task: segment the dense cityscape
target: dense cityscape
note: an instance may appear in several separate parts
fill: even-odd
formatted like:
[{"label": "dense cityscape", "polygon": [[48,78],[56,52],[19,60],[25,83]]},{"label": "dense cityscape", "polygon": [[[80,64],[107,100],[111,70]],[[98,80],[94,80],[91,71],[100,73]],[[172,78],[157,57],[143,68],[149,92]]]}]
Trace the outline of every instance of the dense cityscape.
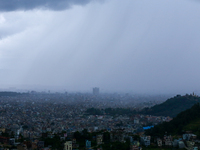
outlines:
[{"label": "dense cityscape", "polygon": [[[74,133],[78,132],[80,133],[85,130],[89,133],[99,133],[100,137],[105,133],[110,133],[120,131],[122,138],[117,142],[125,142],[125,139],[131,137],[128,135],[135,135],[138,133],[144,132],[144,127],[150,125],[152,126],[163,122],[172,120],[172,118],[164,116],[157,116],[145,115],[134,113],[146,107],[149,107],[161,103],[164,96],[135,96],[127,93],[125,94],[99,94],[99,90],[93,89],[93,93],[55,93],[37,92],[33,91],[26,93],[4,92],[5,95],[0,97],[0,125],[1,135],[0,140],[2,143],[1,147],[15,147],[19,149],[37,149],[59,149],[59,147],[45,143],[45,138],[53,138],[58,135],[62,142],[75,140]],[[84,144],[80,145],[76,143],[72,148],[76,147],[76,149],[83,149],[87,147]],[[93,145],[93,142],[90,148],[95,147],[97,148],[100,144]],[[60,145],[61,149],[64,149],[64,142]]]},{"label": "dense cityscape", "polygon": [[[75,150],[92,149],[96,150],[119,149],[125,149],[136,150],[150,148],[149,146],[160,147],[167,148],[165,147],[185,148],[186,146],[183,142],[183,140],[173,139],[172,135],[167,135],[156,137],[145,134],[147,130],[165,122],[169,122],[173,120],[173,118],[168,116],[161,116],[149,115],[141,111],[163,103],[163,99],[167,99],[167,96],[132,95],[127,93],[123,94],[119,94],[115,93],[111,94],[100,94],[98,88],[94,88],[92,93],[63,93],[39,92],[33,91],[25,93],[7,92],[1,92],[0,103],[0,128],[1,134],[0,139],[1,145],[1,149],[18,149],[23,150],[28,149],[32,150],[37,149],[54,150],[52,149],[62,150]],[[186,140],[187,138],[196,139],[196,134],[184,134],[182,139]],[[152,137],[154,141],[152,144]],[[177,95],[176,97],[181,97]]]}]

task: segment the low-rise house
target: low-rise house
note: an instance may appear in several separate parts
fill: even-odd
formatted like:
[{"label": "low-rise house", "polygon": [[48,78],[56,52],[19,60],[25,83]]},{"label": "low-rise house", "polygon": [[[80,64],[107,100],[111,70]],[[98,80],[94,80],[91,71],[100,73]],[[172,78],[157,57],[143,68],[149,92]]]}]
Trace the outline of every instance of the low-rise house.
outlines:
[{"label": "low-rise house", "polygon": [[7,137],[0,136],[0,142],[6,144],[9,142],[9,138]]},{"label": "low-rise house", "polygon": [[10,146],[11,145],[15,145],[15,138],[10,138],[9,141]]},{"label": "low-rise house", "polygon": [[194,134],[183,134],[183,140],[189,140],[187,141],[192,140],[196,139],[197,136]]},{"label": "low-rise house", "polygon": [[157,143],[158,147],[162,147],[162,141],[159,137],[157,140]]},{"label": "low-rise house", "polygon": [[164,136],[164,140],[163,140],[165,144],[165,146],[173,146],[173,142],[172,141],[173,139],[171,135],[169,136]]},{"label": "low-rise house", "polygon": [[179,148],[185,148],[185,145],[183,141],[180,141],[178,142]]},{"label": "low-rise house", "polygon": [[91,147],[91,141],[87,140],[86,141],[86,149],[90,149]]},{"label": "low-rise house", "polygon": [[37,145],[37,143],[36,142],[32,142],[32,149],[34,150],[38,148]]},{"label": "low-rise house", "polygon": [[97,135],[96,138],[97,145],[99,145],[103,144],[103,135],[101,134],[99,135]]},{"label": "low-rise house", "polygon": [[138,147],[140,146],[140,142],[138,141],[134,141],[133,140],[132,145],[134,145]]},{"label": "low-rise house", "polygon": [[72,141],[66,141],[64,145],[64,150],[72,150]]},{"label": "low-rise house", "polygon": [[44,141],[40,141],[37,143],[37,147],[40,148],[44,148]]},{"label": "low-rise house", "polygon": [[41,150],[51,150],[51,148],[47,147],[46,147]]},{"label": "low-rise house", "polygon": [[142,137],[141,138],[141,143],[146,146],[149,146],[150,144],[151,136],[144,136]]},{"label": "low-rise house", "polygon": [[6,129],[4,128],[0,128],[0,133],[5,133]]},{"label": "low-rise house", "polygon": [[74,138],[73,137],[72,143],[75,144],[76,143],[76,139]]},{"label": "low-rise house", "polygon": [[72,143],[73,150],[74,149],[78,149],[79,148],[79,144],[75,143]]},{"label": "low-rise house", "polygon": [[114,142],[119,141],[120,142],[124,142],[124,137],[125,137],[124,133],[124,129],[117,129],[113,131],[112,131],[110,135],[111,141]]},{"label": "low-rise house", "polygon": [[23,144],[27,149],[30,149],[32,147],[32,143],[29,141],[24,141]]},{"label": "low-rise house", "polygon": [[140,147],[139,147],[135,145],[130,145],[130,150],[140,150]]},{"label": "low-rise house", "polygon": [[193,149],[193,148],[195,144],[195,142],[190,141],[186,141],[187,149]]},{"label": "low-rise house", "polygon": [[139,121],[141,121],[137,118],[134,119],[134,124],[139,124]]},{"label": "low-rise house", "polygon": [[178,147],[178,142],[180,142],[176,139],[174,139],[173,143],[173,147]]}]

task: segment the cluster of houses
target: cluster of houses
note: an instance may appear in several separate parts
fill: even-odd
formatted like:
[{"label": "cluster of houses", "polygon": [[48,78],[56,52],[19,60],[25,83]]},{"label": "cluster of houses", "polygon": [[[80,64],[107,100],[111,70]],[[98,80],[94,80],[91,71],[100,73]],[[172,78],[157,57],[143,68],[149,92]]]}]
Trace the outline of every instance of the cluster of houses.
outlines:
[{"label": "cluster of houses", "polygon": [[[110,142],[117,142],[125,143],[128,138],[130,141],[130,150],[142,150],[142,147],[151,147],[151,146],[159,148],[177,148],[191,150],[198,150],[200,147],[200,140],[198,140],[196,135],[189,132],[186,133],[181,136],[174,137],[170,135],[166,135],[163,137],[153,137],[145,135],[144,132],[142,132],[135,134],[128,132],[127,133],[125,129],[120,128],[110,131],[106,130],[99,133],[93,137],[97,145],[95,145],[95,146],[99,146],[98,150],[103,150],[100,145],[104,144],[104,138],[103,133],[105,132],[109,132],[110,138]],[[35,139],[27,141],[24,141],[20,142],[14,138],[10,138],[2,136],[0,136],[0,143],[4,143],[0,145],[0,150],[5,150],[5,145],[7,145],[8,149],[12,149],[12,146],[15,146],[15,149],[22,150],[51,150],[51,144],[47,147],[45,147],[45,143],[46,142]],[[77,150],[81,149],[79,146],[79,144],[74,137],[73,133],[61,133],[63,134],[59,134],[61,142],[62,140],[64,144],[64,150]],[[85,148],[88,150],[92,150],[94,146],[94,145],[91,145],[92,141],[85,139]],[[43,133],[42,136],[46,138],[52,138],[55,136],[50,132],[46,132],[48,133]],[[6,130],[0,129],[1,133],[2,133]],[[144,127],[147,128],[154,127],[152,126],[148,127]],[[134,138],[136,134],[138,138]]]},{"label": "cluster of houses", "polygon": [[[151,136],[145,136],[145,135],[140,137],[140,143],[146,147],[147,147],[151,145],[158,147],[172,147],[177,148],[184,149],[184,148],[188,150],[198,150],[200,147],[200,140],[197,140],[197,136],[194,134],[190,133],[186,133],[181,136],[183,137],[175,138],[174,138],[170,135],[165,135],[163,138],[153,137],[153,141],[152,143]],[[131,150],[137,150],[139,149],[139,145],[137,148],[136,146]]]}]

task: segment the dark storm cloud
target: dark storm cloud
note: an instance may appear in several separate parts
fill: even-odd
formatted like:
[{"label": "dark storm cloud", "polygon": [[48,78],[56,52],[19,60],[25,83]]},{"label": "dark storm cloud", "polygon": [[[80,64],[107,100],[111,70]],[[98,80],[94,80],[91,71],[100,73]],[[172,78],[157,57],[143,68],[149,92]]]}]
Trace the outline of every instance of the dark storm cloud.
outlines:
[{"label": "dark storm cloud", "polygon": [[62,10],[68,8],[72,5],[84,5],[90,2],[92,0],[0,0],[0,11],[7,11],[24,10],[29,10],[37,8],[45,9],[58,10]]}]

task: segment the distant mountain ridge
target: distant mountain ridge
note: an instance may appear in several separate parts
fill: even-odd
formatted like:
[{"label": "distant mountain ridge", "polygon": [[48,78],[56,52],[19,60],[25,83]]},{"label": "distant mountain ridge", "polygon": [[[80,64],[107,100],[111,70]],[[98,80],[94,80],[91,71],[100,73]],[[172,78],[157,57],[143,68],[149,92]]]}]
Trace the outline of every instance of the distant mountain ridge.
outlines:
[{"label": "distant mountain ridge", "polygon": [[0,97],[7,96],[17,96],[22,94],[20,93],[14,92],[10,92],[4,91],[2,92],[0,92]]},{"label": "distant mountain ridge", "polygon": [[164,102],[158,105],[156,105],[150,108],[147,108],[143,109],[141,113],[146,114],[158,116],[167,116],[174,117],[179,113],[187,109],[191,108],[194,104],[199,103],[200,103],[200,97],[197,96],[193,94],[192,96],[191,94],[189,95],[187,94],[183,96],[179,95],[176,96],[167,100]]}]

